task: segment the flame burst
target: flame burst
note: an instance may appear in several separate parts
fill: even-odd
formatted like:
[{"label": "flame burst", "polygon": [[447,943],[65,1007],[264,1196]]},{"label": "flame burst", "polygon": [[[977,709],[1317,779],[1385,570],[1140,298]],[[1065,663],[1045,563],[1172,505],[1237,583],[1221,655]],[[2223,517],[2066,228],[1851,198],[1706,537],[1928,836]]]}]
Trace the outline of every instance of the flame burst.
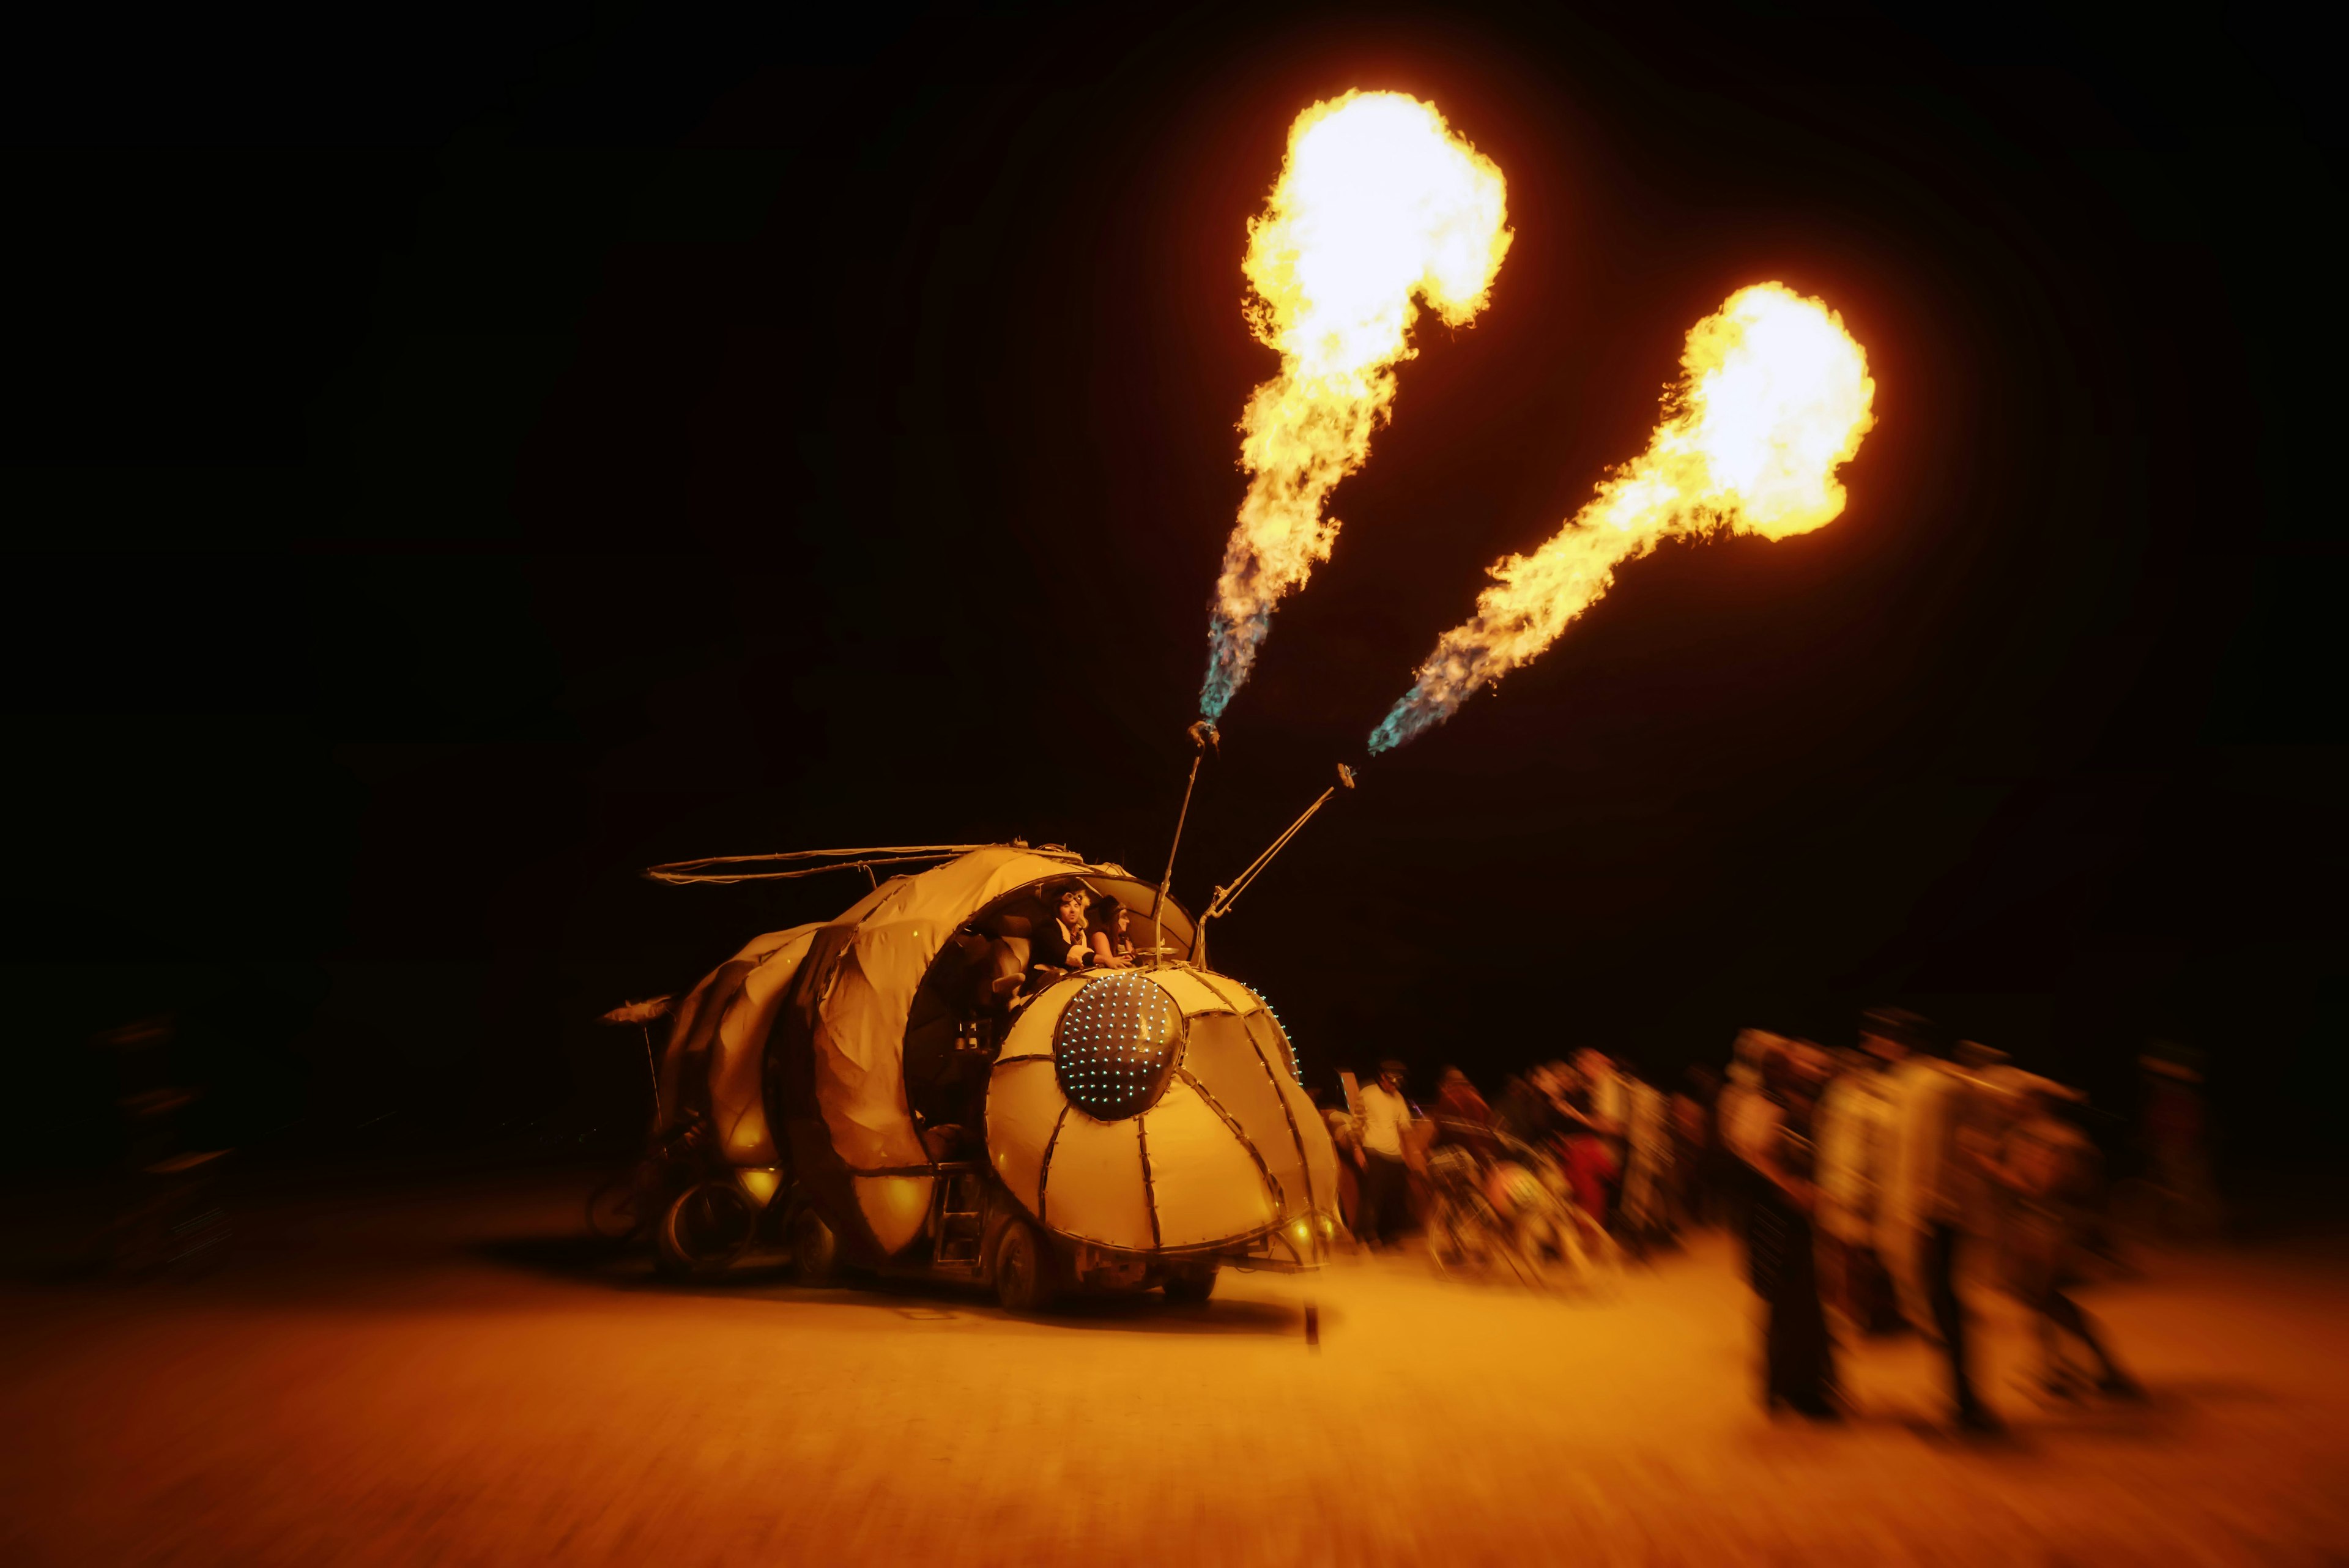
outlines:
[{"label": "flame burst", "polygon": [[1609,587],[1616,565],[1645,554],[1668,535],[1723,527],[1776,539],[1818,528],[1842,513],[1847,493],[1836,475],[1871,427],[1874,388],[1863,350],[1826,305],[1770,282],[1743,289],[1690,332],[1682,359],[1684,374],[1645,453],[1599,485],[1595,499],[1531,556],[1512,556],[1496,565],[1470,619],[1444,635],[1412,687],[1370,737],[1372,753],[1392,748],[1445,720],[1476,690],[1537,656]]},{"label": "flame burst", "polygon": [[1255,389],[1242,421],[1242,465],[1252,477],[1219,576],[1202,715],[1217,719],[1249,673],[1278,598],[1305,583],[1314,564],[1329,558],[1340,524],[1320,514],[1329,491],[1366,461],[1372,431],[1388,414],[1394,393],[1393,365],[1413,353],[1407,337],[1422,298],[1452,326],[1465,325],[1481,307],[1512,237],[1506,226],[1506,186],[1500,169],[1450,130],[1436,109],[1402,94],[1354,92],[1311,106],[1292,125],[1283,172],[1262,215],[1252,222],[1245,271],[1254,294],[1247,313],[1255,336],[1282,355],[1280,375]]}]

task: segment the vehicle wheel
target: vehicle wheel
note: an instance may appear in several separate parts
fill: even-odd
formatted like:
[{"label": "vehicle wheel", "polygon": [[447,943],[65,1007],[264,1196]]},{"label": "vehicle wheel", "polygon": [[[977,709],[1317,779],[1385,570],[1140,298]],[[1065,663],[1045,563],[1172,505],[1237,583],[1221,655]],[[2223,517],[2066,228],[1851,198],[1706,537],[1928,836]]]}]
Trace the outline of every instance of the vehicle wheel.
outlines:
[{"label": "vehicle wheel", "polygon": [[709,1275],[723,1272],[749,1247],[755,1231],[757,1214],[748,1197],[730,1180],[713,1179],[693,1184],[676,1199],[664,1212],[657,1232],[657,1260],[664,1272],[680,1275]]},{"label": "vehicle wheel", "polygon": [[589,1233],[600,1239],[616,1242],[635,1237],[643,1230],[644,1220],[638,1210],[637,1170],[633,1166],[614,1173],[593,1189],[586,1201],[585,1214]]},{"label": "vehicle wheel", "polygon": [[1168,1303],[1185,1305],[1204,1304],[1211,1297],[1219,1272],[1217,1265],[1209,1263],[1203,1266],[1189,1268],[1168,1277],[1162,1285]]},{"label": "vehicle wheel", "polygon": [[1047,1308],[1055,1294],[1050,1271],[1052,1261],[1042,1240],[1026,1221],[1014,1220],[1007,1225],[997,1244],[993,1279],[998,1300],[1008,1312],[1023,1314],[1033,1314]]},{"label": "vehicle wheel", "polygon": [[812,1208],[802,1207],[793,1214],[787,1226],[787,1239],[792,1257],[792,1274],[797,1282],[806,1285],[823,1285],[833,1282],[840,1276],[838,1238],[823,1218]]}]

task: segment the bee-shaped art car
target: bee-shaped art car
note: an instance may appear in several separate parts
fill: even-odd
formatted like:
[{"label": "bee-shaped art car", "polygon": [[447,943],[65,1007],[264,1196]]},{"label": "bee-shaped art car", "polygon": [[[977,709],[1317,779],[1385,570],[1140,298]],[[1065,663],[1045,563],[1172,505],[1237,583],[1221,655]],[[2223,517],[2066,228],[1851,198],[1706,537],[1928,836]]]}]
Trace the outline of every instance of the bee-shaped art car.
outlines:
[{"label": "bee-shaped art car", "polygon": [[[885,880],[833,920],[761,936],[699,982],[678,1007],[658,1074],[659,1137],[695,1147],[696,1179],[664,1208],[656,1238],[670,1267],[724,1268],[762,1238],[783,1244],[802,1279],[823,1282],[846,1268],[984,1282],[1013,1310],[1035,1310],[1063,1291],[1164,1291],[1173,1300],[1204,1301],[1223,1264],[1296,1270],[1318,1265],[1338,1221],[1336,1155],[1282,1026],[1257,991],[1188,961],[1199,944],[1193,918],[1150,883],[1062,849],[1016,845],[972,847],[926,869]],[[1075,963],[1054,910],[1072,889],[1112,921],[1122,907],[1141,946],[1123,967]]]}]

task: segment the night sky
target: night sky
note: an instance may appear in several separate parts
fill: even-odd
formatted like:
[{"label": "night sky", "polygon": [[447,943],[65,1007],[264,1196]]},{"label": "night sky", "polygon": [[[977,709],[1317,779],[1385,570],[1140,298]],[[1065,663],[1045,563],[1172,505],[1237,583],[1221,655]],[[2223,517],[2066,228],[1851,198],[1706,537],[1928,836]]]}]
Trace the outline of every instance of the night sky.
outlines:
[{"label": "night sky", "polygon": [[1157,874],[1180,795],[1215,572],[1242,487],[1234,421],[1277,360],[1243,325],[1239,256],[1298,110],[1356,85],[1428,97],[1506,172],[1516,244],[1472,328],[1425,321],[1368,468],[1337,492],[1338,553],[1285,607],[1202,784],[1175,888],[1195,909],[1324,787],[1505,552],[1532,546],[1644,442],[1687,328],[1741,285],[1775,278],[1834,305],[1870,355],[1878,407],[1841,520],[1807,537],[1672,545],[1640,564],[1541,660],[1362,774],[1216,929],[1216,963],[1271,995],[1315,1075],[1393,1054],[1484,1079],[1590,1044],[1668,1075],[1754,1023],[1847,1044],[1858,1005],[1899,1000],[2130,1109],[2133,1056],[2157,1035],[2201,1049],[2238,1164],[2338,1149],[2345,961],[2336,387],[2339,96],[2306,45],[2251,17],[2099,23],[2030,11],[1557,14],[1243,5],[1142,16],[1039,8],[681,19],[667,8],[234,24],[191,14],[20,37],[7,68],[6,684],[13,835],[5,897],[19,1161],[91,1148],[107,1110],[89,1030],[170,1008],[220,1139],[297,1155],[626,1135],[643,1110],[641,1047],[591,1019],[622,998],[684,989],[751,933],[837,912],[862,877],[735,890],[647,885],[642,866],[689,855],[1029,836]]}]

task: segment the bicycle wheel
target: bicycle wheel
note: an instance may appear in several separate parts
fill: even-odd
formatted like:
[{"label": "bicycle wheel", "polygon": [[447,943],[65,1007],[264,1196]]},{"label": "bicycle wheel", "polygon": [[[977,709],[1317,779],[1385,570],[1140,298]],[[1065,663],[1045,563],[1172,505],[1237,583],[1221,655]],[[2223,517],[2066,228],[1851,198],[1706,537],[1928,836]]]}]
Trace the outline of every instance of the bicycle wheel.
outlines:
[{"label": "bicycle wheel", "polygon": [[657,1260],[663,1272],[705,1276],[723,1272],[748,1249],[756,1230],[757,1212],[747,1197],[732,1180],[714,1179],[699,1182],[680,1194],[664,1212],[657,1230]]},{"label": "bicycle wheel", "polygon": [[634,1166],[612,1174],[592,1189],[585,1205],[585,1219],[589,1233],[600,1239],[616,1242],[629,1240],[642,1232],[647,1217],[641,1212],[639,1170]]}]

